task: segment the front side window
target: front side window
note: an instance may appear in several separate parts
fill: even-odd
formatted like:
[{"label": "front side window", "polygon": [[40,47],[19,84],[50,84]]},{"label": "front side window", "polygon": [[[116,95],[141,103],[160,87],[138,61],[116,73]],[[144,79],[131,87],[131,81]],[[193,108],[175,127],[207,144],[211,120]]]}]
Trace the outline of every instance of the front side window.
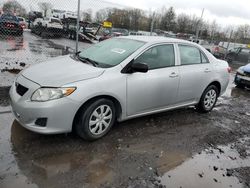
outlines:
[{"label": "front side window", "polygon": [[205,56],[198,48],[186,45],[179,45],[179,49],[181,61],[181,65],[190,65],[195,64],[208,63],[208,59]]},{"label": "front side window", "polygon": [[174,46],[171,44],[165,44],[167,45],[162,45],[156,46],[151,48],[146,51],[135,60],[135,63],[144,63],[148,65],[149,69],[154,69],[167,67],[174,66],[175,64],[175,59]]}]

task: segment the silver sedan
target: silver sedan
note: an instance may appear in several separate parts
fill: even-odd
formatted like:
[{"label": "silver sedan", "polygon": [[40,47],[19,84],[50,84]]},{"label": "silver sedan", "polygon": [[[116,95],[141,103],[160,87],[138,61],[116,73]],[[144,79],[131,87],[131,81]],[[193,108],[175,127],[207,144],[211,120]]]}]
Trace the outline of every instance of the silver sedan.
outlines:
[{"label": "silver sedan", "polygon": [[196,110],[204,113],[212,110],[219,96],[224,93],[229,82],[230,69],[227,62],[217,59],[202,47],[194,43],[182,40],[159,37],[130,36],[110,39],[92,46],[79,53],[52,59],[45,63],[41,63],[30,67],[20,73],[10,90],[11,102],[14,116],[21,125],[32,131],[44,134],[66,133],[74,130],[81,137],[87,140],[94,140],[100,138],[106,134],[116,122],[182,107],[195,106]]}]

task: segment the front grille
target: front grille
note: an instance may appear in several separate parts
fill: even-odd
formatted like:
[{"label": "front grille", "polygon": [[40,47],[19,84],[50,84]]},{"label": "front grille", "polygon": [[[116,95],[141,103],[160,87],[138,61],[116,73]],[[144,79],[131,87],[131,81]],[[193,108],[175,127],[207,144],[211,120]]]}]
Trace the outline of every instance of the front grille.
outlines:
[{"label": "front grille", "polygon": [[246,76],[250,77],[250,72],[244,72]]},{"label": "front grille", "polygon": [[28,88],[27,88],[22,85],[18,83],[16,83],[16,92],[21,96],[23,96],[28,90]]}]

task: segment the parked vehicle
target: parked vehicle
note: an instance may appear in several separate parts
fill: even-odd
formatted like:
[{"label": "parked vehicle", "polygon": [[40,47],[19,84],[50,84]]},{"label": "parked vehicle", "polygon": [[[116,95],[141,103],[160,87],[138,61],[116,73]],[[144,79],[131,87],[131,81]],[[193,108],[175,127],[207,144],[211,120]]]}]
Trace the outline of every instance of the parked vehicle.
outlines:
[{"label": "parked vehicle", "polygon": [[67,11],[63,10],[53,9],[51,13],[52,13],[52,17],[53,17],[61,19],[63,17],[62,14],[63,14]]},{"label": "parked vehicle", "polygon": [[122,33],[117,32],[113,32],[111,33],[107,33],[100,37],[99,40],[100,42],[111,38],[116,37],[122,36]]},{"label": "parked vehicle", "polygon": [[226,60],[230,63],[234,61],[243,62],[243,63],[247,63],[250,58],[250,48],[246,48],[240,47],[239,48],[235,48],[231,50],[229,50],[229,52],[226,56]]},{"label": "parked vehicle", "polygon": [[0,32],[4,34],[11,34],[22,35],[23,33],[23,29],[21,25],[20,25],[17,17],[11,14],[7,13],[8,14],[2,14],[0,18]]},{"label": "parked vehicle", "polygon": [[151,37],[129,36],[114,38],[95,44],[79,53],[53,59],[45,63],[41,63],[30,67],[20,73],[10,90],[10,95],[13,113],[15,117],[25,128],[38,133],[49,134],[69,132],[75,130],[79,136],[87,140],[94,140],[102,137],[109,131],[116,121],[120,121],[182,107],[194,105],[199,112],[208,112],[212,110],[216,103],[218,97],[225,92],[229,82],[229,67],[227,62],[216,58],[199,45],[187,41],[162,37]]},{"label": "parked vehicle", "polygon": [[250,63],[246,65],[239,68],[236,73],[235,79],[235,83],[237,87],[242,88],[246,87],[246,86],[250,87]]},{"label": "parked vehicle", "polygon": [[63,31],[63,25],[59,19],[52,17],[48,17],[50,18],[38,18],[34,21],[31,29],[32,31],[33,32],[39,35],[59,36],[62,36],[64,32]]},{"label": "parked vehicle", "polygon": [[194,39],[190,39],[189,41],[196,43],[202,46],[210,52],[214,51],[213,50],[214,44],[210,44],[208,41],[201,39],[196,39],[198,40]]},{"label": "parked vehicle", "polygon": [[229,51],[239,47],[246,47],[246,45],[245,44],[233,43],[229,43],[228,45],[228,42],[219,42],[219,44],[213,47],[212,52],[214,55],[216,57],[220,59],[224,59],[226,54],[227,54],[227,50]]},{"label": "parked vehicle", "polygon": [[[98,41],[97,34],[102,26],[103,25],[95,23],[87,22],[82,22],[82,21],[78,24],[80,24],[79,35],[79,40],[82,41],[93,43],[94,41]],[[71,39],[75,40],[77,35],[76,30],[77,32],[77,19],[67,18],[69,19],[66,19],[62,20],[64,24],[64,34],[70,39]]]},{"label": "parked vehicle", "polygon": [[20,24],[23,29],[29,28],[28,27],[28,25],[25,19],[26,18],[20,17],[18,17],[19,24]]},{"label": "parked vehicle", "polygon": [[65,11],[65,12],[61,14],[59,18],[62,19],[72,18],[73,19],[77,19],[77,13],[75,12],[69,11]]}]

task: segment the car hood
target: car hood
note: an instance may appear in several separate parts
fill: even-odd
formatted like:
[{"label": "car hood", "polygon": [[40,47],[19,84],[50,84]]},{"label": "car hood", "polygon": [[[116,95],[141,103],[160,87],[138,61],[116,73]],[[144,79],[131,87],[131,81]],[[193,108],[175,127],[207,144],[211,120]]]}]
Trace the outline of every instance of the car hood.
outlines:
[{"label": "car hood", "polygon": [[248,64],[247,65],[242,67],[242,70],[245,72],[250,72],[250,63]]},{"label": "car hood", "polygon": [[67,56],[63,56],[56,58],[54,58],[46,62],[40,63],[32,66],[26,69],[22,72],[22,75],[28,79],[39,84],[39,85],[44,86],[58,87],[66,84],[78,81],[83,80],[94,78],[100,76],[104,71],[104,69],[96,67],[92,67],[94,66],[72,59],[69,55]]}]

